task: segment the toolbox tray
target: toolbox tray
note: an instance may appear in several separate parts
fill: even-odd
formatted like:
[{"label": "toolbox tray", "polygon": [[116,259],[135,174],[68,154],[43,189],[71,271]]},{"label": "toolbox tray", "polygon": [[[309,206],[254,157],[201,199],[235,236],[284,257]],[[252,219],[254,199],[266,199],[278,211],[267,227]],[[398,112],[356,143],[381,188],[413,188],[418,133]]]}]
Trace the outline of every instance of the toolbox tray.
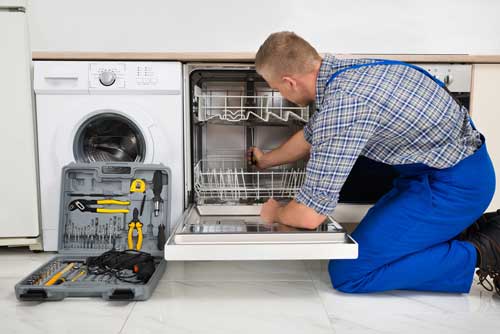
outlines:
[{"label": "toolbox tray", "polygon": [[[161,164],[121,163],[73,163],[63,167],[62,176],[59,227],[58,236],[58,254],[24,278],[15,287],[16,298],[23,301],[38,301],[61,300],[67,297],[101,297],[107,300],[146,300],[151,296],[166,269],[163,246],[158,244],[159,225],[163,224],[165,228],[165,241],[169,235],[169,218],[171,195],[171,176],[170,169]],[[154,257],[155,269],[152,275],[146,283],[136,284],[122,281],[110,275],[83,275],[75,281],[71,281],[84,267],[67,272],[66,281],[58,285],[44,286],[52,277],[69,263],[85,261],[88,256],[98,256],[114,247],[118,250],[128,250],[128,224],[132,220],[134,208],[140,209],[145,195],[142,215],[138,217],[142,224],[143,240],[141,251],[149,253]],[[130,205],[104,204],[91,204],[93,208],[128,209],[128,213],[83,212],[78,209],[69,210],[69,204],[74,200],[98,200],[111,199],[122,201],[130,201]],[[152,182],[155,171],[162,171],[162,189],[159,216],[154,216],[153,187]],[[142,178],[146,184],[146,192],[130,192],[131,181]],[[137,231],[134,230],[134,248],[137,244]],[[42,194],[42,196],[49,196],[52,194]]]}]

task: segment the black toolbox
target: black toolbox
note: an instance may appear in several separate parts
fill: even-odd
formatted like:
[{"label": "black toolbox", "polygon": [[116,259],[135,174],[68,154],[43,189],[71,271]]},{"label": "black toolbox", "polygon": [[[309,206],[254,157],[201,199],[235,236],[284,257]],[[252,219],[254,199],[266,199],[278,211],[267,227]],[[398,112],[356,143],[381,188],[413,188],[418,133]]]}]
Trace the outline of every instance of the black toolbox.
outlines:
[{"label": "black toolbox", "polygon": [[[95,163],[77,164],[73,163],[63,168],[62,175],[59,228],[58,255],[20,281],[15,287],[16,297],[20,300],[61,300],[67,297],[101,297],[107,300],[146,300],[151,296],[166,268],[164,257],[164,245],[169,233],[169,218],[171,193],[169,168],[159,164],[123,163]],[[44,196],[59,195],[54,190],[54,194],[40,194]],[[139,239],[140,230],[142,230],[142,246]]]}]

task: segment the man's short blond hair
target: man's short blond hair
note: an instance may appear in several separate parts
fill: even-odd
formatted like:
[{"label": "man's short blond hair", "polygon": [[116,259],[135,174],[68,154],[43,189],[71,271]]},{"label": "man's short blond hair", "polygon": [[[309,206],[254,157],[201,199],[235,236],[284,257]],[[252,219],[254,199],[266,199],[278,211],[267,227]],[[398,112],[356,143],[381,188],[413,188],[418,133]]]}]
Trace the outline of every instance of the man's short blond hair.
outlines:
[{"label": "man's short blond hair", "polygon": [[305,40],[293,32],[285,31],[272,33],[260,47],[256,55],[255,63],[257,72],[261,74],[265,73],[268,76],[276,78],[286,75],[301,74],[307,73],[313,70],[315,65],[321,61],[321,57],[314,47]]}]

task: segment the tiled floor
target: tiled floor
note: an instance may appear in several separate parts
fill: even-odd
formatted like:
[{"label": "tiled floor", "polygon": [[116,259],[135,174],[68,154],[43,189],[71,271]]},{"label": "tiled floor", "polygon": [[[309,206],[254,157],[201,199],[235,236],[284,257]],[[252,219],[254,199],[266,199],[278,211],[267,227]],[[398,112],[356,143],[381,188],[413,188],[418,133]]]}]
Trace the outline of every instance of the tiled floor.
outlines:
[{"label": "tiled floor", "polygon": [[67,299],[61,302],[19,302],[15,299],[14,286],[21,278],[54,255],[45,253],[35,254],[23,249],[10,249],[0,248],[0,321],[2,333],[229,333],[403,333],[463,333],[482,332],[496,333],[500,325],[500,298],[475,286],[469,295],[458,295],[399,291],[366,295],[349,295],[340,293],[332,289],[328,279],[326,261],[178,262],[169,263],[167,271],[151,299],[145,302],[109,302],[93,298]]}]

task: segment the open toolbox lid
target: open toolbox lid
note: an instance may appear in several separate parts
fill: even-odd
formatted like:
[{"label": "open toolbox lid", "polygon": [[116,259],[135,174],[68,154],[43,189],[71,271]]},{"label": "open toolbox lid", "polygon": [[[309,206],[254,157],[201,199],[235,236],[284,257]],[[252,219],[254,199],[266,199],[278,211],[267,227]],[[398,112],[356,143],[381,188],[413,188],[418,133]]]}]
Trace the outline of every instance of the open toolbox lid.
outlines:
[{"label": "open toolbox lid", "polygon": [[[134,220],[134,211],[136,211],[138,220],[142,223],[142,246],[140,250],[156,257],[163,257],[164,242],[169,237],[170,215],[171,173],[169,167],[159,164],[125,163],[103,163],[71,163],[63,168],[62,173],[58,246],[58,253],[66,255],[98,255],[114,247],[118,250],[128,249],[129,223]],[[155,200],[154,183],[155,173],[162,176],[157,179],[161,181],[161,199],[157,204]],[[132,232],[133,249],[136,249],[139,240],[137,227]],[[137,188],[132,192],[131,185],[134,180],[140,180],[132,185]],[[161,233],[160,228],[164,228],[163,237],[158,240]],[[145,185],[144,193],[139,188]],[[155,203],[157,211],[159,215],[155,216]]]}]

